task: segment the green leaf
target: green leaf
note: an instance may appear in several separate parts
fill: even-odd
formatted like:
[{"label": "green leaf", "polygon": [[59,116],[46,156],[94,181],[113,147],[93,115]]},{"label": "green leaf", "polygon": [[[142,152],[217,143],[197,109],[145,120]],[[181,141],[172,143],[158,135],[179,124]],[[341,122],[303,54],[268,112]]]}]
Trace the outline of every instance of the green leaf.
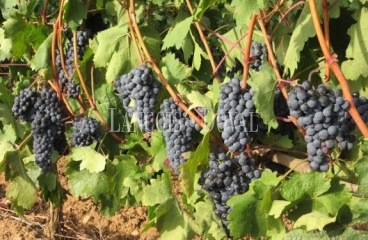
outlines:
[{"label": "green leaf", "polygon": [[277,81],[274,76],[272,68],[268,64],[264,64],[261,71],[253,75],[248,81],[249,85],[252,87],[255,92],[255,96],[254,103],[256,107],[257,111],[261,116],[266,125],[267,123],[270,128],[277,128],[278,124],[274,114],[274,96],[276,89],[277,85]]},{"label": "green leaf", "polygon": [[164,168],[164,164],[163,164],[167,156],[166,145],[164,138],[164,137],[160,131],[155,131],[157,132],[154,132],[151,138],[151,145],[150,152],[154,157],[152,166],[154,170],[154,171],[158,171]]},{"label": "green leaf", "polygon": [[221,222],[220,222],[218,217],[215,215],[213,210],[214,208],[212,200],[207,194],[203,201],[199,202],[194,205],[195,209],[194,218],[195,218],[195,222],[201,229],[201,233],[199,234],[203,234],[203,237],[206,237],[210,239],[226,239],[227,237]]},{"label": "green leaf", "polygon": [[0,28],[0,61],[4,61],[5,59],[10,58],[11,55],[12,43],[11,39],[5,37],[5,33],[4,29]]},{"label": "green leaf", "polygon": [[163,43],[162,50],[164,50],[174,46],[177,48],[175,49],[180,49],[183,45],[184,39],[187,35],[190,29],[190,27],[193,21],[193,17],[191,16],[181,21],[175,25],[165,37],[163,40]]},{"label": "green leaf", "polygon": [[279,218],[284,212],[291,204],[291,202],[290,201],[280,200],[274,200],[272,204],[272,206],[270,210],[269,215],[276,217],[274,218]]},{"label": "green leaf", "polygon": [[73,30],[73,32],[77,30],[78,27],[82,24],[83,20],[87,17],[87,13],[86,6],[81,1],[77,0],[67,0],[64,6],[64,12],[63,17],[68,26]]},{"label": "green leaf", "polygon": [[172,84],[176,84],[180,83],[185,79],[192,75],[192,68],[189,67],[182,63],[177,59],[176,59],[174,54],[172,53],[168,53],[162,60],[162,62],[166,65],[162,67],[162,71],[165,77],[171,85]]},{"label": "green leaf", "polygon": [[137,160],[132,156],[127,155],[123,155],[118,158],[122,161],[115,165],[116,174],[113,181],[115,186],[113,187],[116,189],[116,193],[119,198],[124,198],[127,193],[129,189],[125,186],[124,185],[124,179],[134,176],[137,172],[138,171]]},{"label": "green leaf", "polygon": [[334,177],[331,181],[331,187],[328,192],[325,193],[321,195],[314,199],[314,202],[313,209],[318,211],[322,213],[328,214],[331,216],[335,216],[337,215],[340,208],[344,205],[349,205],[352,195],[349,191],[344,185],[340,185],[339,183],[339,179]]},{"label": "green leaf", "polygon": [[261,142],[266,145],[277,147],[279,148],[290,149],[294,147],[293,141],[287,136],[285,135],[279,135],[271,133],[269,133],[269,135],[258,140]]},{"label": "green leaf", "polygon": [[188,161],[181,165],[178,169],[181,173],[179,177],[181,187],[184,193],[189,197],[193,194],[194,190],[194,186],[198,183],[195,182],[195,174],[197,170],[197,166],[200,164],[208,162],[210,150],[209,147],[209,141],[210,137],[208,136],[211,134],[206,134],[203,139],[202,141],[194,153],[189,157]]},{"label": "green leaf", "polygon": [[161,57],[160,52],[160,48],[162,41],[159,32],[157,32],[155,28],[152,28],[152,26],[141,26],[139,27],[142,35],[144,36],[143,39],[149,52],[153,58],[154,59],[158,62]]},{"label": "green leaf", "polygon": [[142,204],[146,206],[153,206],[158,204],[162,204],[173,199],[174,197],[172,191],[172,185],[169,173],[164,173],[156,179],[151,179],[151,184],[144,189],[143,192],[142,200]]},{"label": "green leaf", "polygon": [[358,161],[355,165],[354,168],[357,173],[358,173],[359,179],[359,188],[358,190],[360,194],[367,195],[368,193],[368,157],[364,157]]},{"label": "green leaf", "polygon": [[[112,27],[98,33],[96,39],[91,46],[95,53],[93,61],[97,67],[103,67],[108,66],[115,52],[120,52],[119,49],[125,49],[127,44],[127,26],[119,26]],[[123,61],[127,58],[123,58],[118,61]],[[113,63],[116,64],[116,62]]]},{"label": "green leaf", "polygon": [[257,14],[259,10],[259,7],[254,2],[254,0],[233,0],[231,4],[231,5],[234,9],[234,17],[237,23],[238,26],[243,25],[248,23],[252,15],[253,14]]},{"label": "green leaf", "polygon": [[39,186],[40,184],[41,188],[45,188],[49,191],[51,192],[55,190],[56,189],[57,179],[57,175],[55,173],[51,172],[46,172],[48,173],[41,174],[38,179],[39,181]]},{"label": "green leaf", "polygon": [[315,240],[313,239],[326,240],[331,239],[328,235],[326,231],[321,232],[317,231],[308,232],[308,231],[301,229],[294,229],[286,234],[284,239],[287,240],[293,240],[297,239],[306,240]]},{"label": "green leaf", "polygon": [[53,34],[51,33],[45,40],[37,50],[37,51],[30,63],[31,68],[36,71],[40,70],[41,69],[47,68],[51,66],[51,60],[50,62],[51,57],[50,48],[51,48],[52,36]]},{"label": "green leaf", "polygon": [[327,224],[335,222],[336,218],[337,217],[331,217],[316,211],[313,211],[313,212],[302,215],[294,224],[294,228],[305,226],[306,230],[309,231],[317,229],[321,231],[323,230],[324,226],[328,225]]},{"label": "green leaf", "polygon": [[312,198],[317,197],[321,195],[329,190],[331,185],[331,180],[325,180],[326,173],[314,172],[309,173],[293,173],[288,181],[287,181],[281,186],[281,190],[280,192],[283,197],[287,200],[292,202],[295,201],[308,198]]},{"label": "green leaf", "polygon": [[191,91],[186,97],[189,99],[192,104],[191,104],[189,108],[190,110],[197,107],[201,107],[209,109],[213,108],[212,107],[212,99],[208,98],[210,97],[205,96],[199,92],[197,91]]},{"label": "green leaf", "polygon": [[[315,36],[315,32],[309,6],[309,4],[305,4],[301,13],[295,25],[296,26],[291,36],[289,45],[287,49],[284,62],[285,66],[285,72],[289,72],[291,76],[293,75],[298,66],[298,62],[300,61],[300,53],[303,49],[306,41],[311,37]],[[316,5],[321,5],[320,3]]]},{"label": "green leaf", "polygon": [[29,209],[33,206],[37,199],[36,189],[35,185],[32,181],[27,174],[26,170],[22,161],[19,155],[19,151],[8,151],[5,155],[5,161],[9,170],[8,174],[12,180],[7,191],[6,196],[11,199],[14,205],[16,210],[21,214],[23,213],[22,209]]},{"label": "green leaf", "polygon": [[107,83],[110,83],[115,80],[116,77],[123,74],[128,72],[135,67],[140,64],[140,62],[135,50],[133,43],[130,42],[127,36],[124,36],[125,42],[126,40],[126,45],[115,52],[113,54],[110,61],[110,62],[114,64],[110,64],[107,66],[106,77]]},{"label": "green leaf", "polygon": [[205,11],[213,5],[219,1],[217,0],[200,0],[200,1],[194,13],[195,17],[199,19],[202,18],[203,15]]},{"label": "green leaf", "polygon": [[106,157],[101,154],[97,152],[93,149],[89,147],[77,147],[79,148],[74,148],[72,149],[72,153],[70,157],[71,158],[75,161],[81,161],[80,167],[80,171],[81,170],[87,169],[89,172],[94,173],[100,172],[104,170],[106,163]]},{"label": "green leaf", "polygon": [[[79,171],[73,169],[69,167],[67,173],[69,181],[70,191],[75,197],[79,197],[87,198],[92,196],[94,201],[97,202],[99,198],[99,196],[105,194],[109,194],[109,187],[108,189],[109,184],[107,175],[103,172],[95,173],[91,173],[85,170]],[[75,165],[72,161],[69,166]]]},{"label": "green leaf", "polygon": [[[244,237],[249,234],[252,238],[257,239],[261,236],[265,236],[267,232],[268,222],[270,218],[268,214],[272,205],[272,192],[279,183],[281,178],[276,176],[276,173],[267,170],[262,173],[262,177],[250,184],[250,190],[243,194],[234,196],[226,203],[233,209],[228,216],[228,220],[230,220],[228,227],[232,236],[236,238]],[[274,228],[275,223],[273,219],[271,220]]]},{"label": "green leaf", "polygon": [[346,56],[347,60],[343,62],[341,67],[347,79],[353,80],[357,80],[360,76],[367,77],[368,75],[368,68],[366,67],[368,60],[368,51],[366,47],[362,47],[368,42],[368,12],[363,7],[360,11],[356,11],[353,16],[357,23],[351,26],[348,31],[348,35],[350,36],[350,42],[348,47],[346,51]]}]

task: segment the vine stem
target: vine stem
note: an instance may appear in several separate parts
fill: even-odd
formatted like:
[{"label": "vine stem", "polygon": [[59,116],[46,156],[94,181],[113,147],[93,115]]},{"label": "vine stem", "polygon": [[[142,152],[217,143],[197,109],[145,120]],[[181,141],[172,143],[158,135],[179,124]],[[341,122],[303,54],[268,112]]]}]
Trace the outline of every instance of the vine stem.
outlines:
[{"label": "vine stem", "polygon": [[[272,66],[277,79],[282,79],[278,68],[277,67],[275,56],[269,39],[267,34],[261,12],[259,12],[258,17],[258,21],[266,43],[268,55],[271,62],[271,66]],[[278,84],[281,91],[283,95],[286,100],[288,99],[288,95],[287,90],[283,82],[278,80]],[[305,130],[297,124],[297,121],[295,117],[289,116],[289,117],[294,124],[303,135],[304,137],[305,133]]]},{"label": "vine stem", "polygon": [[279,25],[285,18],[285,17],[297,7],[306,3],[305,1],[300,1],[296,3],[292,6],[283,14],[282,15],[282,16],[278,23],[274,29],[273,32],[275,32],[275,31]]},{"label": "vine stem", "polygon": [[7,63],[3,64],[0,64],[0,67],[7,67],[18,66],[22,66],[29,67],[30,65],[31,64],[23,63]]},{"label": "vine stem", "polygon": [[[224,56],[220,61],[218,65],[215,70],[216,70],[216,73],[220,67],[225,60],[226,58],[230,53],[237,45],[240,41],[241,41],[246,37],[248,33],[246,33],[244,34],[234,43],[232,43],[231,47],[229,49],[224,55]],[[243,50],[242,50],[243,52],[245,51]]]},{"label": "vine stem", "polygon": [[242,85],[241,87],[243,91],[246,89],[248,76],[249,74],[249,67],[250,51],[253,33],[254,28],[257,17],[257,15],[253,14],[250,20],[247,33],[248,33],[246,38],[245,39],[245,45],[244,52],[243,65],[244,63],[243,70]]},{"label": "vine stem", "polygon": [[[171,87],[163,75],[160,69],[150,54],[145,44],[136,21],[135,16],[134,0],[130,0],[130,5],[129,9],[130,11],[130,15],[129,15],[132,19],[133,27],[135,31],[138,41],[146,57],[151,64],[154,70],[166,88],[176,104],[194,120],[201,128],[205,127],[203,119],[201,119],[197,116],[191,111],[188,108],[182,101],[180,97],[178,95]],[[223,144],[221,140],[212,133],[210,133],[212,139],[220,144],[220,146],[226,150],[228,150],[228,148]]]},{"label": "vine stem", "polygon": [[132,25],[132,21],[130,17],[128,16],[130,15],[129,8],[128,6],[124,6],[122,2],[118,0],[118,2],[121,7],[125,9],[125,13],[127,18],[128,23],[129,31],[130,32],[134,47],[139,57],[140,63],[142,64],[144,63],[144,59],[138,45],[137,40],[135,36],[134,30]]},{"label": "vine stem", "polygon": [[19,150],[32,138],[32,134],[30,134],[25,138],[24,138],[20,144],[15,148],[18,150]]},{"label": "vine stem", "polygon": [[347,81],[336,60],[335,57],[331,55],[327,46],[325,38],[320,25],[317,9],[315,0],[309,0],[310,9],[314,26],[317,36],[320,45],[325,58],[326,62],[328,66],[332,70],[339,82],[342,89],[343,94],[344,98],[348,101],[350,105],[349,114],[351,115],[364,137],[368,137],[368,129],[357,110],[353,101]]},{"label": "vine stem", "polygon": [[41,15],[41,21],[44,26],[46,22],[46,14],[47,8],[49,1],[50,0],[46,0],[44,4],[43,9]]},{"label": "vine stem", "polygon": [[[212,67],[214,77],[215,77],[219,84],[221,81],[220,77],[216,71],[215,73],[216,68],[216,64],[213,57],[212,53],[206,38],[202,30],[199,20],[195,20],[194,23],[196,27],[201,39],[203,43],[209,58],[210,63]],[[190,0],[186,0],[186,3],[191,14],[192,16],[194,12],[194,11],[192,6],[190,2]]]},{"label": "vine stem", "polygon": [[106,131],[108,131],[111,136],[115,138],[118,142],[123,143],[125,142],[125,140],[121,138],[113,132],[110,131],[110,128],[98,110],[97,110],[95,105],[88,90],[84,79],[79,67],[78,61],[77,46],[77,31],[73,32],[74,58],[74,65],[81,83],[84,92],[87,97],[90,106],[94,112],[97,117],[104,127]]},{"label": "vine stem", "polygon": [[[329,50],[330,48],[330,41],[329,24],[329,5],[327,1],[328,0],[322,0],[323,15],[324,27],[324,34],[326,41],[326,45]],[[326,82],[326,84],[328,80],[329,82],[330,76],[330,68],[326,68],[325,74],[325,78]]]},{"label": "vine stem", "polygon": [[243,49],[233,42],[226,38],[222,35],[215,31],[211,29],[207,26],[204,24],[200,22],[200,25],[207,31],[214,35],[218,38],[232,46],[237,49],[244,54],[244,49]]}]

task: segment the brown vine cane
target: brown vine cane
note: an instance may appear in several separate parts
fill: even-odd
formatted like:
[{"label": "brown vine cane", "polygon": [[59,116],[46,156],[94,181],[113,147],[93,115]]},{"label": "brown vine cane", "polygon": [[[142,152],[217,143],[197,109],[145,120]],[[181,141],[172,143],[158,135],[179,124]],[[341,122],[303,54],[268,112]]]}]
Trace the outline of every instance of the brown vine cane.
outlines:
[{"label": "brown vine cane", "polygon": [[368,137],[368,129],[357,110],[353,101],[352,96],[350,92],[349,86],[345,77],[334,56],[330,54],[329,48],[327,47],[326,40],[323,33],[320,25],[318,13],[315,0],[309,0],[310,9],[314,26],[320,46],[328,66],[332,70],[339,82],[342,89],[343,94],[344,98],[348,101],[350,105],[349,114],[351,115],[364,137]]}]

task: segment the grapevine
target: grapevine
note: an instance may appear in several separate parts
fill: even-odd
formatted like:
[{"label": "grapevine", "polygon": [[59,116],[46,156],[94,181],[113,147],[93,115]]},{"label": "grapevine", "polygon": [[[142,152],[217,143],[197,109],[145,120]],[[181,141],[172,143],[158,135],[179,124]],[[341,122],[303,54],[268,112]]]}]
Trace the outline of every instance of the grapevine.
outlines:
[{"label": "grapevine", "polygon": [[[367,56],[367,5],[362,1],[295,1],[238,1],[167,1],[147,0],[113,1],[29,0],[0,2],[0,174],[5,174],[0,179],[0,225],[7,229],[6,238],[20,238],[7,225],[19,220],[33,228],[13,224],[25,238],[57,239],[61,238],[204,239],[317,239],[322,238],[367,239],[367,145],[368,129]],[[94,208],[86,214],[80,207]],[[93,231],[98,226],[98,237]]]}]

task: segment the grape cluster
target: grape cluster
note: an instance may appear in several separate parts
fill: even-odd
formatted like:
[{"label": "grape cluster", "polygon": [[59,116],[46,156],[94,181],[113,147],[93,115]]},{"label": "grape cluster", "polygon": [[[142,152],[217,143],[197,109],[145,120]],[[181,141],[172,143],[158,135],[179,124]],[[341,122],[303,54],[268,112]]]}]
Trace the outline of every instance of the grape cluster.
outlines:
[{"label": "grape cluster", "polygon": [[260,71],[265,59],[267,62],[268,55],[267,48],[265,44],[266,43],[261,43],[253,41],[251,45],[250,52],[250,53],[252,60],[249,65],[250,68],[256,71]]},{"label": "grape cluster", "polygon": [[226,228],[228,224],[227,216],[231,210],[231,209],[226,203],[232,196],[244,193],[249,190],[249,184],[261,176],[261,172],[255,168],[255,161],[244,152],[232,159],[221,150],[217,153],[211,153],[210,156],[209,166],[207,170],[203,172],[199,180],[199,184],[203,187],[204,190],[208,191],[215,204],[215,212],[217,216],[221,218],[223,224]]},{"label": "grape cluster", "polygon": [[241,81],[237,78],[233,78],[233,79],[220,87],[220,101],[218,107],[217,125],[222,132],[222,137],[226,146],[228,146],[230,151],[235,152],[244,150],[246,145],[247,144],[266,133],[267,127],[261,118],[256,114],[256,110],[254,104],[254,91],[250,88],[248,88],[243,92],[241,88]]},{"label": "grape cluster", "polygon": [[[50,88],[43,88],[35,104],[36,114],[32,122],[32,133],[34,138],[33,147],[33,152],[34,150],[36,164],[40,166],[43,172],[50,170],[51,166],[51,158],[53,150],[53,147],[57,145],[56,149],[60,154],[67,148],[67,144],[64,132],[65,128],[62,122],[62,117],[63,111],[62,106],[59,101],[55,92]],[[58,142],[54,142],[57,137]]]},{"label": "grape cluster", "polygon": [[14,103],[12,107],[12,111],[15,117],[20,119],[26,122],[31,122],[34,118],[36,111],[35,104],[39,95],[37,91],[34,89],[25,89],[19,92],[21,93],[15,98]]},{"label": "grape cluster", "polygon": [[67,143],[65,135],[65,127],[62,122],[62,118],[63,110],[55,92],[51,88],[44,87],[41,92],[38,92],[34,89],[25,89],[20,92],[19,96],[17,96],[13,105],[12,109],[14,116],[26,122],[31,122],[32,135],[34,139],[33,144],[33,149],[35,156],[35,162],[39,165],[43,172],[49,171],[51,167],[51,159],[53,148],[61,154],[67,154]]},{"label": "grape cluster", "polygon": [[99,130],[99,124],[97,120],[93,118],[85,117],[83,117],[83,118],[75,120],[74,125],[74,131],[71,137],[73,145],[77,146],[78,147],[87,146],[91,145],[94,141],[96,141],[100,140],[101,136]]},{"label": "grape cluster", "polygon": [[350,133],[356,125],[347,111],[350,107],[349,102],[343,99],[342,94],[340,90],[333,90],[327,86],[323,85],[319,85],[316,89],[312,88],[311,82],[306,81],[289,92],[288,106],[289,106],[291,115],[297,118],[299,126],[303,127],[306,131],[305,140],[307,143],[307,151],[311,169],[315,170],[326,171],[329,169],[329,159],[328,154],[334,149],[336,140],[340,149],[351,149],[355,140],[355,136]]},{"label": "grape cluster", "polygon": [[181,155],[191,150],[192,146],[193,134],[196,132],[200,131],[200,127],[174,102],[172,98],[164,100],[160,107],[159,124],[164,136],[169,160],[174,170],[176,170],[178,166],[185,162],[187,159]]},{"label": "grape cluster", "polygon": [[155,106],[161,86],[160,82],[157,81],[153,74],[152,69],[144,65],[138,67],[133,69],[128,73],[116,78],[114,85],[118,92],[123,102],[123,107],[127,110],[129,117],[132,117],[134,113],[138,120],[139,128],[144,132],[148,132],[154,130],[156,126],[155,121],[156,114],[155,113]]},{"label": "grape cluster", "polygon": [[[76,98],[79,94],[80,90],[80,86],[75,81],[73,77],[74,71],[74,55],[73,36],[72,32],[68,29],[66,27],[63,31],[65,36],[69,41],[67,48],[66,55],[64,55],[64,61],[65,69],[67,73],[65,73],[62,67],[62,61],[59,50],[56,48],[56,64],[58,71],[59,83],[62,90],[66,90],[67,97]],[[85,52],[89,34],[88,31],[77,31],[77,49],[78,59],[82,61],[84,53]],[[66,77],[69,76],[70,80]]]}]

